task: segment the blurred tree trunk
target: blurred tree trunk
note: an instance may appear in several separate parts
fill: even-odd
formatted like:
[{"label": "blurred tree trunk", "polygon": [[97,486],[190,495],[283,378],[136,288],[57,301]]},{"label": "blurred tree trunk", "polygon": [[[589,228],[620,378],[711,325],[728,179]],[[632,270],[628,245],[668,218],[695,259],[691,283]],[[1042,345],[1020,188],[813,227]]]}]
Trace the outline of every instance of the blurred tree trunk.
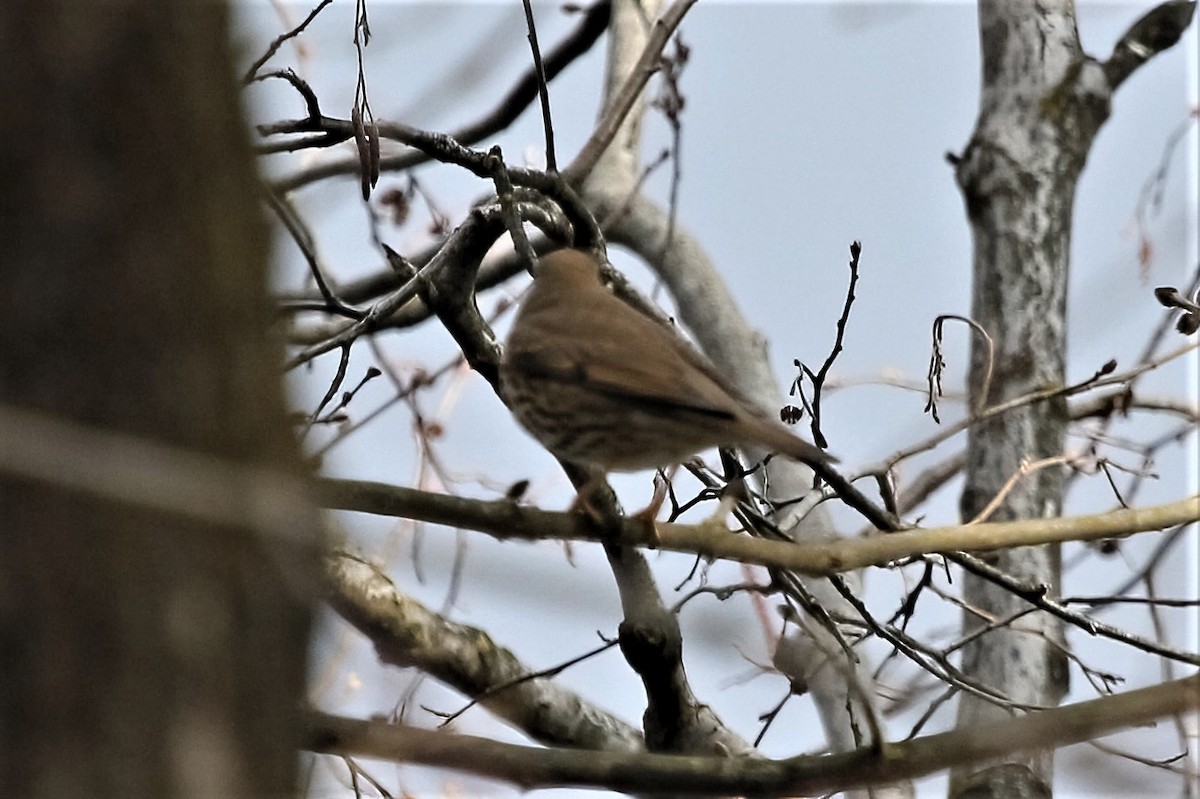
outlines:
[{"label": "blurred tree trunk", "polygon": [[[166,444],[168,453],[202,454],[234,474],[299,472],[293,437],[287,432],[275,349],[267,340],[266,263],[268,237],[257,202],[253,167],[232,73],[225,8],[210,2],[100,2],[9,0],[0,5],[0,95],[6,98],[6,122],[0,129],[0,168],[5,184],[0,214],[0,407],[35,412],[61,429],[115,435],[118,442]],[[184,797],[281,796],[294,792],[299,702],[303,694],[309,621],[310,558],[317,517],[302,504],[266,510],[295,520],[291,545],[265,541],[260,522],[215,524],[233,506],[264,510],[252,481],[212,512],[174,513],[175,491],[138,506],[32,474],[0,462],[0,784],[10,796]],[[83,474],[121,490],[123,443],[106,453],[75,447],[68,435],[32,441],[30,463],[67,455]],[[215,487],[195,484],[185,469],[167,474],[184,497]]]},{"label": "blurred tree trunk", "polygon": [[[1194,3],[1163,3],[1131,27],[1105,64],[1081,52],[1072,0],[979,2],[983,70],[980,113],[976,129],[956,168],[973,235],[973,317],[993,338],[994,362],[988,388],[988,345],[975,335],[972,340],[969,404],[973,410],[1065,382],[1066,308],[1072,213],[1076,187],[1094,137],[1109,114],[1112,93],[1138,65],[1176,42],[1194,13]],[[964,671],[1019,704],[1056,705],[1068,690],[1068,671],[1061,623],[1039,612],[980,636],[963,649]],[[974,427],[969,436],[967,478],[960,505],[963,521],[974,519],[1020,469],[1023,460],[1035,461],[1062,455],[1067,421],[1064,397],[1019,408]],[[1052,791],[1052,753],[1029,753],[1003,763],[981,764],[952,772],[952,797],[1048,797]],[[1023,477],[989,518],[995,521],[1059,516],[1062,508],[1064,468],[1058,463]],[[1045,584],[1053,596],[1061,593],[1060,551],[1056,545],[995,552],[988,562],[1032,586]],[[963,591],[967,605],[1000,621],[1027,607],[1026,601],[973,575],[966,575]],[[962,694],[957,723],[967,729],[1012,715],[1010,710]],[[969,611],[964,617],[964,635],[987,623]]]}]

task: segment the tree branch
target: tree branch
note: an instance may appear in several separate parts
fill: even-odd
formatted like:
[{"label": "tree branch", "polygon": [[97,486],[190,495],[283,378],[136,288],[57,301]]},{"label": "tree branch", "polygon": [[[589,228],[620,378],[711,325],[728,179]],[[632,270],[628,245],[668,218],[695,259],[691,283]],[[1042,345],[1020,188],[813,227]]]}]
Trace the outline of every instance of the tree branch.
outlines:
[{"label": "tree branch", "polygon": [[1089,740],[1168,716],[1200,710],[1200,677],[1194,676],[1020,717],[997,720],[984,727],[943,733],[883,746],[882,752],[870,748],[823,756],[802,756],[776,761],[746,758],[725,758],[544,749],[501,743],[478,737],[440,733],[313,712],[309,714],[308,749],[340,755],[368,756],[394,761],[458,769],[516,784],[526,789],[566,786],[595,787],[626,792],[704,795],[814,795],[919,777],[956,766],[1034,748],[1060,747]]},{"label": "tree branch", "polygon": [[1137,69],[1156,55],[1176,44],[1192,21],[1196,8],[1195,0],[1172,0],[1154,7],[1135,22],[1118,41],[1111,56],[1103,65],[1104,72],[1112,89],[1116,89]]},{"label": "tree branch", "polygon": [[[797,543],[736,535],[720,524],[689,525],[665,522],[657,523],[657,543],[648,538],[644,524],[625,519],[620,532],[623,541],[655,548],[784,569],[817,576],[846,572],[868,566],[883,566],[912,556],[949,551],[976,552],[1038,544],[1106,539],[1200,521],[1200,496],[1139,510],[1124,509],[1089,515],[916,529],[862,538]],[[607,540],[608,532],[599,529],[582,514],[552,512],[520,506],[509,500],[479,501],[372,482],[326,479],[320,481],[325,507],[406,518],[488,533],[500,539],[533,540],[550,539],[601,542]]]},{"label": "tree branch", "polygon": [[[372,641],[382,662],[396,666],[417,668],[474,699],[500,718],[510,722],[542,744],[617,751],[634,751],[643,749],[641,733],[549,679],[521,680],[532,671],[482,630],[447,620],[398,590],[392,581],[370,562],[340,551],[326,558],[327,599],[334,610]],[[503,691],[488,693],[500,685],[508,685]]]},{"label": "tree branch", "polygon": [[[467,145],[479,142],[504,129],[515,120],[538,95],[538,81],[535,69],[530,68],[514,85],[493,110],[477,121],[452,133],[452,138]],[[546,81],[552,80],[577,58],[590,50],[605,30],[609,21],[611,6],[610,0],[601,0],[588,9],[578,27],[545,57]],[[354,158],[323,164],[306,169],[273,182],[270,186],[276,191],[285,193],[326,178],[355,175],[359,168],[359,160]],[[379,163],[380,170],[394,172],[407,170],[429,161],[430,155],[417,151],[382,157]]]}]

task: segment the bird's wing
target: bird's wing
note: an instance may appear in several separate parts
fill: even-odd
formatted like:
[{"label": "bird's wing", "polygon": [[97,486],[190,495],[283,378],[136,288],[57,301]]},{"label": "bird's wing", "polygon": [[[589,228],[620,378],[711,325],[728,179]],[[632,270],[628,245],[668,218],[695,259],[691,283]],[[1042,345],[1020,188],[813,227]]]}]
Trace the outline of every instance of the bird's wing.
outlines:
[{"label": "bird's wing", "polygon": [[727,419],[739,414],[740,406],[710,373],[712,368],[657,322],[643,316],[614,298],[618,306],[607,303],[598,308],[579,309],[582,316],[590,313],[621,314],[624,327],[633,333],[636,349],[579,333],[594,328],[578,317],[579,324],[561,329],[536,341],[522,341],[506,354],[511,364],[530,376],[575,384],[628,401]]}]

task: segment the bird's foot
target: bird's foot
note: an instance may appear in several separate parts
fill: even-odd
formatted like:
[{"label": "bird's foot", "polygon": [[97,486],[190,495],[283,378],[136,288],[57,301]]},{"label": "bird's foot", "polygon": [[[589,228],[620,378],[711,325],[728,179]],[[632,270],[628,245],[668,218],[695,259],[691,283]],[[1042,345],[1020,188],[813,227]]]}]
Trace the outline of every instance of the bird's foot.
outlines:
[{"label": "bird's foot", "polygon": [[579,487],[575,498],[568,512],[582,514],[593,524],[611,538],[617,538],[621,535],[624,519],[613,495],[607,487],[604,473],[597,472]]},{"label": "bird's foot", "polygon": [[630,518],[645,526],[644,541],[653,548],[657,548],[661,541],[656,524],[656,518],[666,498],[669,483],[661,472],[656,472],[654,479],[654,491],[650,503],[643,509],[634,514]]}]

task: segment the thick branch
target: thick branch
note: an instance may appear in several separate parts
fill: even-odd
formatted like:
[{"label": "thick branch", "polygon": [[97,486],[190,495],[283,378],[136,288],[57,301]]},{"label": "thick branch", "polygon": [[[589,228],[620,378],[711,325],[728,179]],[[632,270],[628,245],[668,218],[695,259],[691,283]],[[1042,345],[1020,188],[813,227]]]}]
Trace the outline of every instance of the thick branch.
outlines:
[{"label": "thick branch", "polygon": [[624,82],[619,91],[607,101],[602,117],[588,141],[572,162],[563,172],[565,178],[574,183],[584,181],[617,134],[651,76],[657,71],[662,52],[670,37],[696,0],[676,0],[654,24],[640,58],[629,74],[623,77]]},{"label": "thick branch", "polygon": [[1176,44],[1192,21],[1196,7],[1194,0],[1171,0],[1153,8],[1135,22],[1117,43],[1111,56],[1102,66],[1111,88],[1116,89],[1137,69],[1156,55]]},{"label": "thick branch", "polygon": [[510,722],[541,743],[593,749],[632,751],[643,749],[639,732],[547,678],[522,679],[532,672],[508,650],[498,645],[484,631],[445,619],[399,591],[393,583],[372,564],[344,553],[336,553],[327,560],[326,576],[329,602],[333,609],[371,640],[383,662],[400,667],[415,667],[471,697],[498,716]]},{"label": "thick branch", "polygon": [[309,717],[308,748],[318,752],[370,757],[457,769],[514,783],[526,789],[560,786],[587,786],[629,792],[705,795],[813,795],[915,778],[959,765],[1002,756],[1025,749],[1059,747],[1092,739],[1167,716],[1193,712],[1200,708],[1200,677],[1191,677],[1025,716],[999,720],[980,728],[949,732],[884,746],[882,752],[871,749],[823,756],[802,756],[779,761],[645,754],[550,750],[500,743],[484,738],[446,734],[315,713]]}]

